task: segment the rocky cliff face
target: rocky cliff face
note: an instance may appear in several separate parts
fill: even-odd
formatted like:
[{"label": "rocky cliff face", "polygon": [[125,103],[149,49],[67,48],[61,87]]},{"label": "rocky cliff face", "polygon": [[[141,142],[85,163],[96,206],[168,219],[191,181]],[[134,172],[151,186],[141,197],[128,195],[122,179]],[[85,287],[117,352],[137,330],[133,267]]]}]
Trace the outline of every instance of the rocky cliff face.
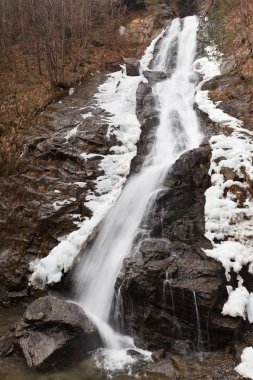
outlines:
[{"label": "rocky cliff face", "polygon": [[123,299],[124,316],[129,333],[134,335],[137,341],[151,349],[161,348],[179,350],[187,348],[187,342],[182,345],[181,341],[188,341],[188,348],[194,346],[199,348],[215,346],[227,343],[237,331],[239,323],[236,319],[220,317],[220,304],[225,296],[225,279],[223,267],[214,260],[208,258],[201,248],[211,246],[204,236],[205,227],[204,218],[205,191],[210,185],[208,173],[210,156],[210,146],[204,142],[200,147],[181,156],[168,173],[163,190],[158,194],[153,212],[150,216],[150,238],[143,240],[134,256],[125,261],[121,276],[121,292]]},{"label": "rocky cliff face", "polygon": [[[41,116],[38,127],[38,136],[32,136],[28,139],[24,155],[21,159],[23,165],[21,173],[8,177],[1,177],[0,184],[1,195],[0,208],[1,241],[0,246],[0,279],[2,284],[0,292],[0,304],[11,301],[16,301],[29,295],[28,284],[28,273],[29,262],[37,257],[42,257],[58,243],[61,236],[76,229],[76,224],[93,213],[84,206],[85,197],[88,190],[93,188],[93,180],[103,173],[99,167],[101,156],[108,153],[115,140],[106,138],[107,125],[100,120],[102,111],[97,108],[96,117],[83,119],[82,115],[89,112],[96,86],[101,82],[103,76],[99,74],[84,86],[79,88],[73,96],[66,96],[64,100],[49,107]],[[91,151],[99,155],[87,160],[82,158],[80,153]],[[88,107],[82,107],[85,101]]]},{"label": "rocky cliff face", "polygon": [[[245,332],[250,325],[242,319],[223,316],[221,312],[228,297],[226,288],[227,282],[223,268],[220,263],[207,257],[203,250],[211,248],[210,242],[204,237],[205,231],[204,209],[205,205],[205,192],[211,185],[208,173],[210,165],[211,149],[207,141],[198,148],[181,156],[168,173],[163,189],[157,196],[154,209],[148,218],[149,237],[135,245],[133,257],[126,260],[117,283],[122,295],[124,315],[128,333],[134,336],[138,343],[152,349],[164,348],[177,353],[185,353],[193,347],[200,349],[220,348],[243,337],[241,345],[247,343]],[[252,130],[250,103],[251,99],[249,86],[244,85],[245,79],[236,74],[229,61],[225,61],[222,66],[223,76],[214,79],[204,85],[203,90],[211,90],[211,94],[219,100],[224,93],[225,98],[219,106],[225,113],[244,120],[246,130]],[[251,221],[251,216],[244,217],[245,206],[252,201],[251,190],[252,182],[242,162],[242,173],[237,175],[234,171],[228,168],[229,164],[221,153],[216,158],[217,166],[220,160],[224,160],[221,172],[224,181],[231,182],[231,188],[224,193],[224,199],[231,194],[244,218]],[[152,139],[152,128],[157,124],[157,115],[154,110],[152,94],[152,81],[162,80],[162,74],[158,73],[147,83],[140,85],[137,94],[138,106],[137,113],[143,126],[143,133],[139,153],[145,152]],[[205,136],[209,136],[223,134],[229,138],[234,129],[212,121],[197,109]],[[252,291],[250,280],[251,276],[245,267],[239,272],[248,291]],[[233,239],[233,220],[225,238]],[[237,286],[236,274],[232,273],[230,284],[233,288]],[[247,190],[241,191],[232,181],[242,182]],[[251,244],[251,237],[247,235],[247,244]],[[141,164],[141,154],[137,157]],[[246,139],[242,132],[241,140]],[[245,132],[249,140],[251,135]],[[228,91],[232,96],[226,97]]]}]

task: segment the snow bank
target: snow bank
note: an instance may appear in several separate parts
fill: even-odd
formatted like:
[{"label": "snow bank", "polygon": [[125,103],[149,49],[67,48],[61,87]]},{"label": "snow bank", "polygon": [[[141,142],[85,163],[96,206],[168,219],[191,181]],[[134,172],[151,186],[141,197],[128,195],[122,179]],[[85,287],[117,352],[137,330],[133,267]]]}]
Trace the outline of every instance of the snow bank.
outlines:
[{"label": "snow bank", "polygon": [[[136,108],[136,91],[140,82],[147,80],[141,75],[138,77],[128,77],[124,66],[122,70],[109,75],[107,80],[98,88],[98,92],[95,96],[96,104],[105,111],[108,116],[103,120],[109,124],[108,133],[108,137],[112,134],[116,135],[119,144],[111,148],[111,155],[103,156],[100,165],[104,175],[97,178],[95,185],[96,194],[91,192],[87,195],[85,205],[94,213],[91,219],[86,219],[79,224],[81,228],[71,233],[52,250],[46,258],[32,262],[30,266],[33,272],[30,281],[33,286],[42,287],[47,284],[59,282],[63,274],[67,272],[73,264],[74,260],[95,228],[101,221],[120,195],[123,186],[129,173],[131,160],[136,154],[137,150],[136,145],[140,137],[141,129],[135,112]],[[153,52],[156,42],[163,35],[164,31],[155,38],[147,49],[143,57],[140,62],[141,66],[141,72],[147,69],[150,61],[153,57]],[[65,136],[67,144],[69,138],[78,132],[76,127]],[[95,154],[83,152],[81,156],[85,160],[95,156]],[[81,116],[84,118],[92,116],[90,112]],[[52,207],[62,206],[57,201]]]},{"label": "snow bank", "polygon": [[[208,91],[201,91],[201,85],[207,81],[220,74],[220,66],[221,60],[207,57],[195,61],[195,70],[202,75],[203,80],[198,89],[195,100],[201,110],[207,114],[212,121],[220,124],[221,129],[226,130],[226,135],[222,133],[211,138],[210,143],[212,150],[211,164],[209,173],[211,177],[212,186],[206,192],[206,205],[205,209],[206,229],[206,237],[213,242],[213,249],[205,251],[208,256],[220,261],[225,269],[227,280],[230,280],[231,271],[237,273],[238,286],[234,289],[227,285],[228,299],[223,307],[222,314],[237,317],[248,318],[249,322],[253,324],[253,294],[249,292],[243,284],[243,280],[239,273],[243,266],[248,266],[249,273],[253,274],[253,244],[252,240],[253,210],[252,194],[253,172],[253,133],[245,129],[241,121],[227,114],[218,108],[219,103],[214,103],[209,99]],[[235,369],[240,375],[253,379],[253,347],[248,347],[242,352],[241,363]]]},{"label": "snow bank", "polygon": [[229,315],[233,317],[242,317],[244,320],[246,316],[246,308],[248,304],[249,294],[249,293],[245,287],[241,285],[239,285],[234,291],[231,286],[227,286],[228,296],[229,294],[228,300],[225,304],[223,308],[222,313],[224,315]]},{"label": "snow bank", "polygon": [[253,379],[253,347],[246,347],[243,351],[241,357],[241,362],[235,369],[240,375],[246,378]]},{"label": "snow bank", "polygon": [[[243,128],[243,122],[225,113],[217,108],[218,103],[214,104],[208,97],[208,91],[201,91],[201,84],[194,99],[201,110],[209,115],[211,120],[220,124],[223,128],[229,127],[230,135],[221,134],[211,137],[210,142],[212,153],[210,173],[212,185],[206,192],[206,205],[205,209],[206,229],[206,237],[213,242],[213,250],[206,250],[206,254],[221,262],[224,267],[227,278],[229,281],[231,270],[238,274],[244,265],[249,265],[249,271],[253,274],[253,245],[251,241],[252,236],[253,204],[249,189],[249,182],[253,180],[253,142],[251,137],[252,133]],[[223,309],[223,313],[232,316],[245,316],[249,295],[247,289],[242,286],[238,276],[238,288],[234,289],[228,288],[229,298]],[[203,83],[220,74],[220,60],[205,57],[195,61],[195,70],[203,76]]]}]

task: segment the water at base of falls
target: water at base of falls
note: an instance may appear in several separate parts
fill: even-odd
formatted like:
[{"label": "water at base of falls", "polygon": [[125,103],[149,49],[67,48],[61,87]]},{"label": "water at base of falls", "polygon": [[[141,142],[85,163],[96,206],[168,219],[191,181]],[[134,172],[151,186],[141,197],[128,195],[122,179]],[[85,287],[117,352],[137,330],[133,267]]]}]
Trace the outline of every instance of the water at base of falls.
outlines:
[{"label": "water at base of falls", "polygon": [[[114,285],[125,257],[129,256],[139,226],[155,199],[150,204],[152,197],[162,185],[169,168],[182,153],[188,150],[199,146],[202,137],[199,131],[198,121],[193,108],[196,82],[193,70],[193,64],[196,53],[196,34],[198,26],[198,20],[194,15],[181,20],[176,18],[165,33],[158,53],[152,64],[152,70],[171,73],[170,78],[156,84],[153,89],[159,113],[160,119],[152,149],[146,160],[140,173],[130,178],[116,204],[108,214],[96,239],[92,246],[83,253],[83,257],[76,274],[76,301],[86,312],[97,326],[105,343],[106,349],[97,353],[97,365],[101,364],[108,370],[116,370],[129,368],[136,359],[127,353],[127,349],[131,348],[137,350],[131,337],[121,335],[113,330],[108,324],[114,293]],[[150,359],[150,354],[141,350],[138,350],[146,359]]]}]

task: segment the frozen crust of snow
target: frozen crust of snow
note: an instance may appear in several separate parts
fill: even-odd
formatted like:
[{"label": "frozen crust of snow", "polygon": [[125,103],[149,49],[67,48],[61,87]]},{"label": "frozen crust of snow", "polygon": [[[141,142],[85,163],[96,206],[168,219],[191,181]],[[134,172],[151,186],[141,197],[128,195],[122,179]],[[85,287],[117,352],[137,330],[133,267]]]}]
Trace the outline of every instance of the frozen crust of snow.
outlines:
[{"label": "frozen crust of snow", "polygon": [[[90,235],[96,227],[102,220],[119,196],[130,170],[130,164],[137,151],[136,145],[139,139],[141,131],[140,125],[135,113],[136,105],[136,91],[138,86],[141,81],[146,81],[143,75],[136,77],[131,77],[126,75],[125,66],[120,71],[110,74],[105,82],[98,88],[98,92],[95,96],[96,104],[106,112],[105,122],[109,124],[108,135],[115,134],[119,145],[112,147],[110,155],[103,156],[100,165],[105,174],[97,178],[95,185],[96,194],[91,192],[87,195],[85,205],[93,212],[93,216],[89,219],[87,218],[79,224],[80,228],[70,234],[53,249],[50,252],[46,257],[40,260],[36,260],[31,263],[30,267],[33,272],[30,279],[31,284],[36,287],[43,287],[47,284],[59,282],[64,274],[72,267],[74,261]],[[156,42],[162,37],[164,30],[151,42],[140,62],[142,72],[147,69],[150,61],[153,57],[153,52]],[[80,155],[85,160],[98,155],[84,152]],[[71,136],[77,133],[77,126],[66,135],[66,144]],[[53,206],[56,208],[67,202],[67,200],[60,204],[56,201]],[[82,116],[84,118],[91,117],[90,112]],[[69,95],[73,95],[72,90]]]}]

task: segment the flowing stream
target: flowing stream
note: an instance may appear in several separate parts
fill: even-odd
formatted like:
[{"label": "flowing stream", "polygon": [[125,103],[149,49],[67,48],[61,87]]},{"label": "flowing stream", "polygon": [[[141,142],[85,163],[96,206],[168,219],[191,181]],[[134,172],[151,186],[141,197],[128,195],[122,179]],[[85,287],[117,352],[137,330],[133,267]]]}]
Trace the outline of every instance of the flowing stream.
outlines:
[{"label": "flowing stream", "polygon": [[[76,275],[76,301],[86,312],[96,324],[104,340],[110,358],[107,362],[108,368],[115,365],[114,358],[120,365],[126,361],[126,348],[135,348],[132,338],[116,333],[108,324],[114,293],[114,285],[123,262],[124,258],[131,254],[131,250],[138,228],[146,213],[153,195],[162,187],[166,175],[170,167],[183,152],[199,146],[202,136],[199,130],[198,119],[193,109],[195,92],[197,83],[193,68],[193,64],[196,54],[196,34],[198,26],[198,19],[194,15],[183,19],[175,19],[165,32],[158,52],[152,64],[152,71],[162,71],[168,74],[168,79],[157,83],[153,88],[160,119],[152,149],[145,161],[140,173],[130,178],[117,202],[108,214],[96,239],[92,246],[83,253],[83,259],[79,265]],[[132,360],[129,355],[128,361]]]}]

